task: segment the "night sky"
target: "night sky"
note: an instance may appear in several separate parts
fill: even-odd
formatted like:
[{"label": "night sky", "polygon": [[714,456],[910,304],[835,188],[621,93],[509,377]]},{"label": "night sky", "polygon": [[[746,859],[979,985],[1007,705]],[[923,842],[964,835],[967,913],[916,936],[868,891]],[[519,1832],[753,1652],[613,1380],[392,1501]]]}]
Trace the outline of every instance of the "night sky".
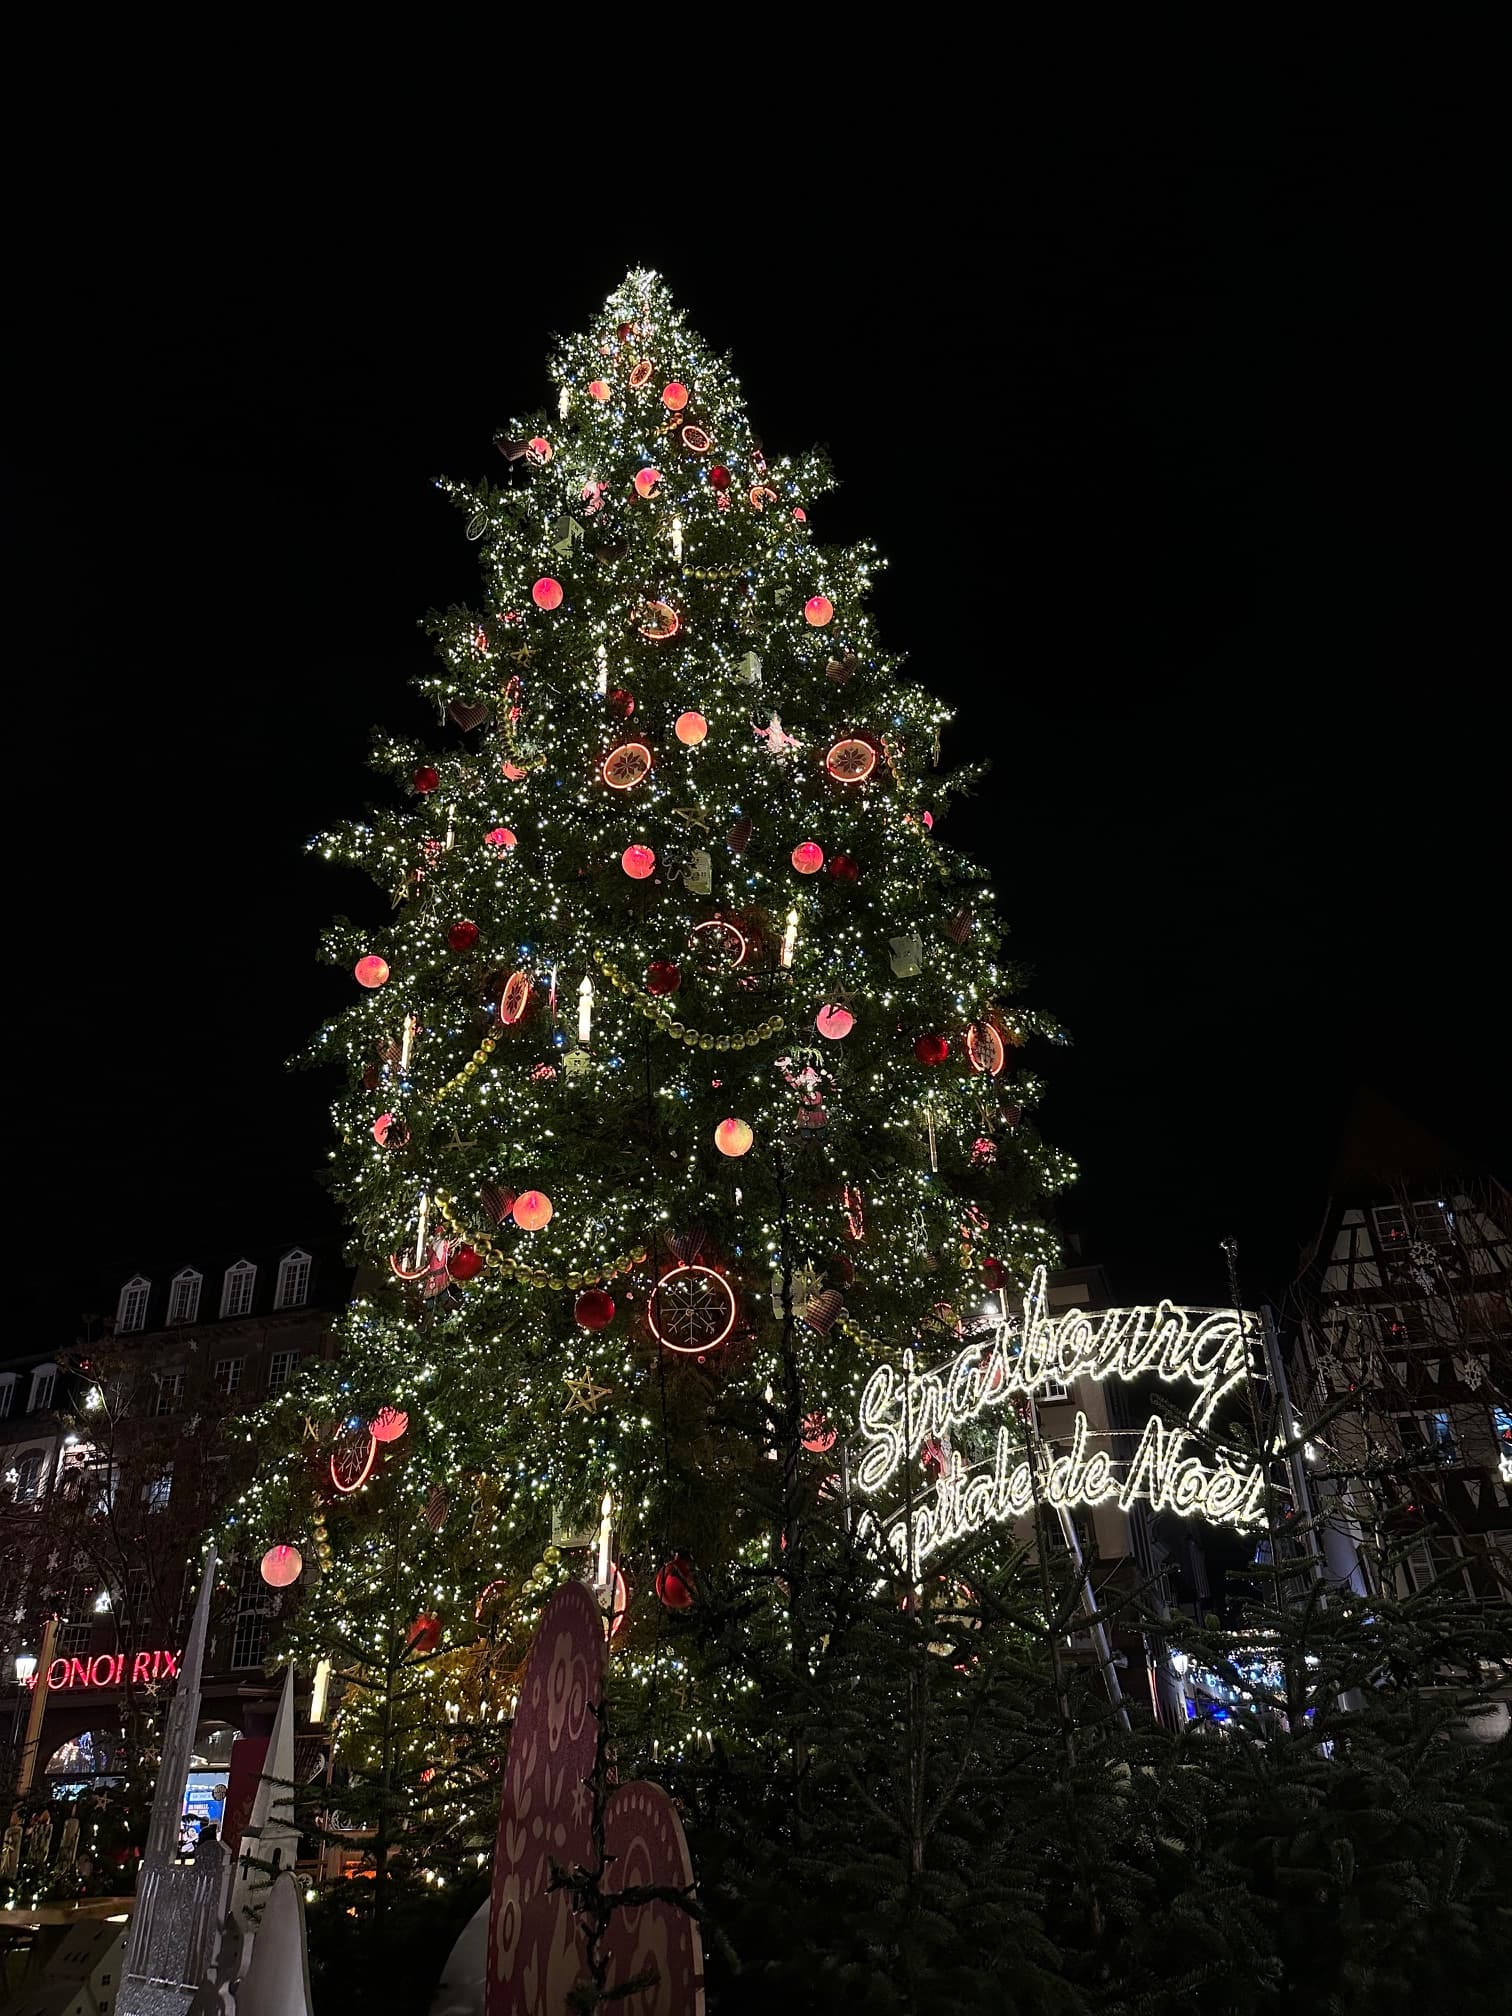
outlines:
[{"label": "night sky", "polygon": [[209,229],[202,191],[101,187],[90,245],[38,245],[25,299],[26,405],[12,429],[26,639],[15,669],[12,1134],[29,1201],[10,1258],[39,1341],[61,1342],[100,1300],[97,1268],[171,1270],[196,1252],[331,1236],[337,1220],[320,1187],[328,1084],[282,1065],[351,985],[315,963],[318,929],[336,909],[382,921],[387,899],[305,857],[305,839],[369,802],[368,728],[435,729],[407,680],[427,662],[424,611],[475,595],[473,556],[434,476],[501,476],[492,431],[546,401],[549,334],[580,327],[630,263],[661,269],[706,340],[731,354],[769,450],[828,444],[843,486],[812,513],[820,537],[874,536],[891,563],[877,598],[883,637],[960,710],[946,759],[991,753],[993,779],[941,832],[988,861],[1040,1001],[1069,1025],[1074,1046],[1050,1055],[1042,1125],[1084,1168],[1062,1216],[1125,1296],[1219,1297],[1223,1232],[1241,1238],[1247,1298],[1281,1293],[1320,1211],[1340,1127],[1357,1084],[1369,1082],[1477,1159],[1506,1162],[1506,708],[1490,299],[1497,232],[1457,102],[1402,93],[1338,111],[1317,99],[1222,103],[1184,134],[1067,134],[984,170],[942,151],[911,165],[911,195],[859,227],[831,201],[764,183],[731,226],[657,226],[658,194],[525,230],[457,185],[434,217],[342,189],[227,195]]}]

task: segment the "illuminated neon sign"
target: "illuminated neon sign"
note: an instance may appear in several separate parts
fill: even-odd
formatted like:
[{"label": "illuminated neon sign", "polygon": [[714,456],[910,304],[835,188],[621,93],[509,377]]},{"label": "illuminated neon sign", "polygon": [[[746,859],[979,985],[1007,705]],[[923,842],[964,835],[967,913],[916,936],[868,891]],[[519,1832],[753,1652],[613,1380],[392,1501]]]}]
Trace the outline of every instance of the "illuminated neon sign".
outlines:
[{"label": "illuminated neon sign", "polygon": [[[1263,1464],[1241,1464],[1205,1433],[1221,1400],[1247,1377],[1258,1318],[1233,1310],[1188,1309],[1167,1303],[1131,1309],[1049,1314],[1046,1269],[1037,1268],[1024,1301],[1022,1327],[1005,1320],[990,1336],[970,1343],[947,1365],[921,1373],[907,1352],[900,1367],[881,1364],[863,1388],[857,1416],[864,1441],[854,1474],[863,1493],[878,1494],[932,1442],[945,1455],[932,1485],[921,1490],[909,1510],[889,1516],[864,1513],[863,1528],[876,1532],[914,1572],[931,1553],[987,1526],[1026,1515],[1037,1501],[1061,1512],[1113,1502],[1126,1513],[1140,1500],[1157,1509],[1242,1526],[1262,1518],[1266,1483]],[[999,1426],[993,1455],[971,1464],[951,1443],[952,1433],[1016,1398],[1032,1400],[1049,1384],[1059,1390],[1076,1378],[1133,1380],[1147,1375],[1193,1390],[1185,1427],[1149,1418],[1129,1459],[1087,1445],[1099,1436],[1079,1409],[1073,1418],[1069,1449],[1034,1450],[1016,1428]]]},{"label": "illuminated neon sign", "polygon": [[[129,1658],[131,1684],[141,1685],[177,1678],[179,1654],[163,1649],[149,1651],[103,1653],[90,1658],[72,1657],[55,1659],[49,1668],[46,1685],[51,1693],[83,1688],[101,1689],[120,1686],[125,1683]],[[26,1684],[32,1688],[36,1684],[34,1678]]]}]

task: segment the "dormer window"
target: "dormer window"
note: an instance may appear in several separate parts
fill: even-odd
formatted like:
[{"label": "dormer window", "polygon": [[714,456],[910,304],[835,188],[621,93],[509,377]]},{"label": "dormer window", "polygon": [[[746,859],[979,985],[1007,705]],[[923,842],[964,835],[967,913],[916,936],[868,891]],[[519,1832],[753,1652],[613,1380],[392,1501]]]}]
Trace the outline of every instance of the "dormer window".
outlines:
[{"label": "dormer window", "polygon": [[120,1292],[115,1328],[118,1334],[138,1332],[145,1328],[151,1284],[146,1277],[136,1276],[124,1284]]},{"label": "dormer window", "polygon": [[13,1373],[2,1373],[0,1377],[0,1420],[7,1418],[12,1412],[17,1382],[17,1375]]},{"label": "dormer window", "polygon": [[56,1364],[46,1363],[36,1366],[32,1371],[28,1409],[33,1413],[45,1411],[52,1406],[57,1376]]},{"label": "dormer window", "polygon": [[304,1306],[308,1302],[312,1262],[311,1255],[300,1249],[294,1249],[283,1257],[279,1267],[274,1306],[277,1311]]},{"label": "dormer window", "polygon": [[169,1325],[189,1324],[197,1320],[203,1277],[197,1270],[186,1268],[173,1277],[170,1287],[168,1318]]},{"label": "dormer window", "polygon": [[227,1269],[224,1278],[220,1309],[221,1318],[245,1316],[251,1311],[257,1271],[253,1263],[244,1259]]}]

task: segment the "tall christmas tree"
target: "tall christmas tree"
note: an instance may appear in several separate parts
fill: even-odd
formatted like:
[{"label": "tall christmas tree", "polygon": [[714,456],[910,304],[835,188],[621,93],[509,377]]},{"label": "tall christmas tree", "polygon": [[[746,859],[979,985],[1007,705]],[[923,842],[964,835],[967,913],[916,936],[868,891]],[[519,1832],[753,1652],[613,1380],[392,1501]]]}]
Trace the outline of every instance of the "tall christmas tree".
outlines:
[{"label": "tall christmas tree", "polygon": [[393,895],[394,921],[377,935],[340,922],[327,949],[353,977],[353,1000],[318,1046],[346,1067],[333,1168],[366,1269],[339,1356],[274,1408],[260,1477],[237,1508],[229,1541],[244,1562],[291,1543],[307,1564],[285,1647],[344,1686],[339,1757],[388,1817],[443,1812],[446,1780],[487,1781],[489,1739],[545,1593],[572,1574],[600,1588],[619,1692],[668,1752],[739,1727],[749,1708],[733,1663],[702,1660],[683,1613],[763,1568],[766,1613],[801,1602],[805,1508],[846,1488],[841,1441],[881,1340],[947,1335],[1054,1252],[1039,1204],[1069,1173],[1028,1120],[1038,1094],[1022,1046],[1053,1031],[1023,1000],[987,879],[936,837],[943,813],[972,772],[939,772],[947,709],[880,649],[866,605],[876,554],[818,544],[809,517],[830,479],[821,455],[765,456],[731,371],[688,328],[655,274],[634,272],[554,359],[552,404],[499,434],[503,481],[448,485],[483,562],[483,606],[435,616],[437,746],[382,740],[375,763],[395,787],[381,810],[319,843]]}]

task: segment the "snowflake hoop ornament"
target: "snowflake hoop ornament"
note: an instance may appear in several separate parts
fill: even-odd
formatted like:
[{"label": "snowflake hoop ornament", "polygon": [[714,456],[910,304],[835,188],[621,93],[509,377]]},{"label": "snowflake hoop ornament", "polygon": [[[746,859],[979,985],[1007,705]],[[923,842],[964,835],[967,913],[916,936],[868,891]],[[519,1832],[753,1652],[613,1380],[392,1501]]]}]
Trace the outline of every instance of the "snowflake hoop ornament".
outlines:
[{"label": "snowflake hoop ornament", "polygon": [[683,1355],[701,1356],[726,1342],[734,1327],[737,1311],[736,1297],[726,1278],[716,1270],[699,1262],[684,1263],[672,1267],[660,1277],[648,1304],[648,1322],[655,1338],[667,1349]]}]

